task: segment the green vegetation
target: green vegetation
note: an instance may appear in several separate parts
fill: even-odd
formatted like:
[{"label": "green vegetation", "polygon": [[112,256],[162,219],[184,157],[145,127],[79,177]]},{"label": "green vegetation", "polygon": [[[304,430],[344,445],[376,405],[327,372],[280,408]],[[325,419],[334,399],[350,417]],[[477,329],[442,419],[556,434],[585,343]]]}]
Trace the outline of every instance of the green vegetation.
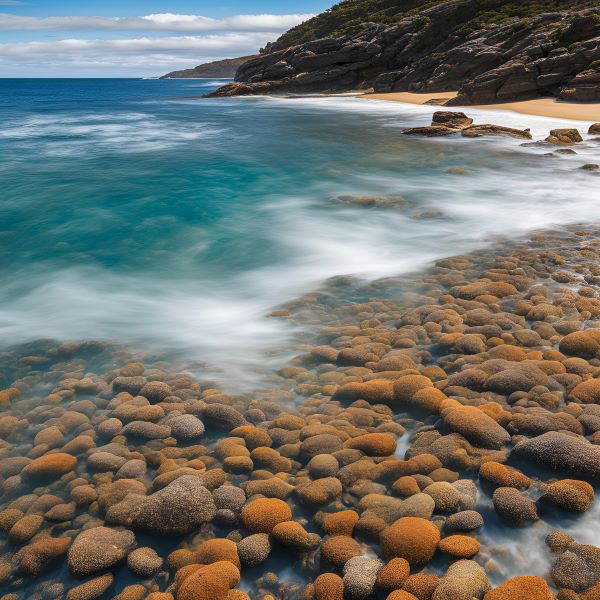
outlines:
[{"label": "green vegetation", "polygon": [[[318,16],[290,30],[275,43],[275,50],[325,37],[335,37],[354,33],[366,22],[393,24],[412,16],[418,16],[423,10],[451,2],[455,4],[455,0],[345,0]],[[600,0],[465,0],[462,4],[457,6],[448,22],[446,31],[459,35],[467,35],[471,32],[514,21],[516,29],[525,29],[529,19],[541,13],[564,10],[574,6],[583,9],[600,6]],[[426,22],[420,20],[417,24],[419,29],[424,29],[428,26]]]}]

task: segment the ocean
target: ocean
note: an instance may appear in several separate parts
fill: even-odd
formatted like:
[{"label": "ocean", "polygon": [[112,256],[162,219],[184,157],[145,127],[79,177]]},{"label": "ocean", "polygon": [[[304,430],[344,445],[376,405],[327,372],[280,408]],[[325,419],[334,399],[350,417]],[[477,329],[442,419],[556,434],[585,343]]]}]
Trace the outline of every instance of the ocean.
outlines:
[{"label": "ocean", "polygon": [[[365,282],[420,270],[436,259],[482,246],[501,236],[513,237],[538,228],[600,218],[597,188],[579,167],[590,160],[585,154],[545,157],[547,150],[512,139],[418,139],[400,135],[403,127],[429,123],[433,107],[412,106],[345,97],[202,99],[224,80],[51,79],[0,79],[0,339],[4,347],[41,338],[110,340],[157,353],[177,353],[189,368],[193,363],[234,388],[254,383],[260,372],[274,368],[297,349],[298,324],[267,317],[272,310],[320,287],[329,277],[346,276]],[[532,128],[537,140],[560,122],[536,117],[468,110],[478,121]]]},{"label": "ocean", "polygon": [[[354,97],[202,99],[224,80],[50,79],[0,80],[0,400],[7,418],[0,413],[1,449],[3,502],[29,510],[36,497],[25,492],[58,493],[68,503],[73,478],[96,485],[100,494],[107,482],[120,479],[120,462],[144,467],[138,478],[148,489],[162,459],[174,457],[167,469],[194,464],[194,470],[224,464],[229,482],[239,486],[252,476],[222,463],[214,445],[236,425],[217,432],[208,409],[222,399],[239,419],[268,428],[295,485],[308,477],[301,461],[299,426],[273,425],[281,407],[271,399],[297,402],[302,425],[332,422],[340,432],[369,430],[382,407],[358,408],[356,425],[331,397],[328,385],[371,377],[372,370],[331,364],[288,361],[310,348],[322,327],[334,322],[338,345],[362,339],[357,324],[376,339],[378,309],[390,333],[403,296],[423,305],[443,288],[470,276],[469,267],[449,268],[439,278],[420,277],[438,259],[493,247],[492,253],[537,230],[555,230],[600,220],[597,175],[579,167],[599,160],[595,142],[578,145],[575,153],[555,153],[539,142],[562,121],[498,111],[465,110],[477,122],[532,128],[532,143],[512,138],[417,138],[401,135],[404,127],[429,124],[434,107],[370,101]],[[550,529],[561,528],[583,543],[598,543],[599,502],[580,519],[546,511],[541,522],[524,529],[507,527],[494,512],[490,494],[478,486],[472,504],[486,519],[480,534],[492,583],[520,574],[547,575],[552,559],[543,542]],[[276,597],[294,600],[319,569],[315,557],[303,558],[277,550],[266,565],[244,570],[241,587],[257,598],[267,568],[293,589]],[[207,420],[206,436],[174,441],[170,428],[136,446],[115,414],[132,421],[133,413],[118,411],[129,403],[155,412],[133,422],[153,429],[186,411]],[[33,459],[66,443],[76,445],[77,467],[43,489],[16,474]],[[400,412],[381,424],[381,430],[399,434],[396,458],[403,459],[417,432],[441,426],[437,415],[417,418]],[[148,393],[134,383],[167,379],[173,393],[153,407],[143,398],[118,398],[116,375],[122,374],[133,394]],[[97,502],[74,509],[75,518],[43,530],[75,536],[78,530],[100,522]],[[28,597],[51,597],[38,580],[13,575],[0,591],[24,589]],[[194,533],[189,547],[210,536],[239,535],[239,514],[234,519]],[[182,540],[138,532],[140,545],[151,545],[165,558]],[[65,561],[47,580],[60,583],[56,597],[82,581],[69,574]],[[99,474],[85,461],[102,448],[119,465]],[[321,531],[295,496],[288,500],[310,531]],[[356,507],[363,491],[351,488],[335,504]],[[123,566],[116,571],[116,588],[139,581]],[[451,355],[441,361],[448,372],[469,362]],[[57,347],[58,343],[102,340],[106,345]],[[449,559],[438,556],[429,567],[443,575]],[[280,378],[273,374],[289,363],[301,367]],[[402,338],[394,348],[412,349],[410,339]],[[426,364],[434,361],[431,353],[415,350]],[[39,441],[51,434],[63,440],[52,444]],[[371,301],[367,314],[352,304]],[[19,556],[10,549],[2,555],[13,563]],[[542,493],[537,482],[528,493],[533,497]],[[373,489],[387,493],[386,487],[372,481]],[[368,556],[375,556],[372,546],[362,545]],[[394,306],[381,304],[387,293]],[[573,123],[583,132],[590,123]]]}]

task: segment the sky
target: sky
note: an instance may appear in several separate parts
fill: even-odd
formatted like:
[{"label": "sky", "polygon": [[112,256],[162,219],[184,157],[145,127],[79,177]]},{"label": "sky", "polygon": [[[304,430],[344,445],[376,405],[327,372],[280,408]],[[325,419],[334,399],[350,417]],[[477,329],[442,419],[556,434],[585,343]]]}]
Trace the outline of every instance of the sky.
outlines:
[{"label": "sky", "polygon": [[268,42],[274,40],[285,31],[333,5],[335,0],[211,0],[0,0],[0,77],[155,77],[176,69],[189,68],[205,62],[255,53]]}]

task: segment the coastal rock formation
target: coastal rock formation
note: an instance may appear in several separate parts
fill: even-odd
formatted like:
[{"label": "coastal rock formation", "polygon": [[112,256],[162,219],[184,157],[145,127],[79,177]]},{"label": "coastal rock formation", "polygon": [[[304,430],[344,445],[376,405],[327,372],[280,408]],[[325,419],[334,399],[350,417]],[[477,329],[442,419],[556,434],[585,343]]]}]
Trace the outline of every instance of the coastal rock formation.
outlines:
[{"label": "coastal rock formation", "polygon": [[233,78],[238,70],[242,65],[250,60],[257,58],[257,55],[251,55],[229,59],[225,59],[202,64],[193,68],[173,71],[162,76],[160,79],[185,79],[208,78]]},{"label": "coastal rock formation", "polygon": [[215,91],[214,96],[347,91],[372,88],[377,92],[409,91],[414,92],[459,91],[458,98],[449,104],[481,104],[544,96],[552,96],[571,101],[600,101],[600,23],[594,1],[572,0],[540,2],[528,0],[516,3],[503,0],[493,3],[476,0],[444,0],[403,3],[384,0],[346,0],[324,13],[294,28],[266,47],[259,56],[243,64],[236,73],[236,82]]}]

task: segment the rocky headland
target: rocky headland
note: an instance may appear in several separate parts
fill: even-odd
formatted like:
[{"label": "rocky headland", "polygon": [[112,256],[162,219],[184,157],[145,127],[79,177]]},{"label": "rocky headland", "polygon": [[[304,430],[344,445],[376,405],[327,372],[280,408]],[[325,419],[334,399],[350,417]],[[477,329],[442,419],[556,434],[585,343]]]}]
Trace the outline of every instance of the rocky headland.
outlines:
[{"label": "rocky headland", "polygon": [[452,0],[393,2],[386,0],[348,0],[291,30],[264,49],[258,57],[245,63],[237,70],[236,82],[213,92],[213,96],[331,92],[373,89],[377,92],[437,92],[458,90],[458,95],[451,103],[463,105],[493,103],[550,96],[569,101],[588,102],[600,101],[600,4],[595,0],[508,1]]},{"label": "rocky headland", "polygon": [[240,67],[248,61],[257,58],[257,55],[250,55],[237,58],[220,60],[202,64],[193,68],[174,71],[164,75],[159,79],[178,79],[201,78],[233,78]]}]

